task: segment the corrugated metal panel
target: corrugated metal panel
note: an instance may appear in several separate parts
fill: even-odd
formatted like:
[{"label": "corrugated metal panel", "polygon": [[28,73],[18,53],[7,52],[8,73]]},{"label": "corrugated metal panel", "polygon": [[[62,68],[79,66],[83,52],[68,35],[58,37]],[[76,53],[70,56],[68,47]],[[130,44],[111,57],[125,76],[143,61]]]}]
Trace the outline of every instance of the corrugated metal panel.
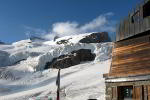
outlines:
[{"label": "corrugated metal panel", "polygon": [[140,25],[139,32],[139,33],[143,32],[143,3],[142,5],[141,3],[139,12],[140,14],[140,20],[139,25],[140,23],[139,27]]},{"label": "corrugated metal panel", "polygon": [[123,37],[127,37],[125,38],[129,37],[129,23],[128,18],[125,18],[124,23],[125,23],[124,30],[124,34],[125,36]]},{"label": "corrugated metal panel", "polygon": [[116,41],[119,41],[120,39],[120,22],[117,26],[116,33]]},{"label": "corrugated metal panel", "polygon": [[135,30],[134,24],[134,20],[132,15],[130,18],[130,37],[134,35],[134,28]]},{"label": "corrugated metal panel", "polygon": [[135,35],[138,34],[139,34],[140,30],[140,12],[138,11],[135,15],[137,19],[136,18],[135,25]]},{"label": "corrugated metal panel", "polygon": [[119,37],[120,35],[119,40],[122,40],[124,37],[124,24],[122,20],[120,23],[120,33]]},{"label": "corrugated metal panel", "polygon": [[128,18],[123,19],[125,20],[120,21],[120,26],[118,26],[117,30],[116,41],[120,41],[121,40],[126,39],[133,36],[138,34],[142,34],[144,32],[148,30],[150,30],[150,17],[147,17],[143,18],[143,12],[144,14],[143,10],[145,11],[143,8],[143,7],[145,4],[146,3],[148,3],[150,3],[150,2],[147,1],[150,1],[150,0],[146,1],[145,2],[145,3],[143,3],[142,3],[135,8],[137,9],[132,9],[134,10],[130,13],[129,14]]}]

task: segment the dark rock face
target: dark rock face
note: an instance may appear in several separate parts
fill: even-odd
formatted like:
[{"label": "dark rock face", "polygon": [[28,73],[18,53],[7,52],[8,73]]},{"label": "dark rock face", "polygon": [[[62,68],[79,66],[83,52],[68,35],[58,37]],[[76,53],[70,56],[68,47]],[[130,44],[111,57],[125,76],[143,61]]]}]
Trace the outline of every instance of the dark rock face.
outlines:
[{"label": "dark rock face", "polygon": [[51,62],[47,62],[45,68],[45,69],[52,68],[61,68],[61,69],[70,67],[81,63],[81,62],[88,61],[93,61],[94,60],[96,55],[90,52],[92,51],[88,49],[81,49],[79,50],[74,51],[67,55],[62,55],[57,58],[54,58]]},{"label": "dark rock face", "polygon": [[81,43],[96,43],[107,42],[111,42],[111,41],[110,37],[109,37],[107,32],[102,32],[100,33],[92,33],[92,34],[87,36],[79,41]]},{"label": "dark rock face", "polygon": [[69,38],[69,39],[64,40],[66,39],[55,42],[60,45],[61,44],[68,44],[69,40],[73,38]]},{"label": "dark rock face", "polygon": [[[107,32],[100,32],[98,33],[93,33],[89,35],[88,35],[79,41],[81,43],[95,43],[108,42],[112,42],[110,38],[111,37],[109,37]],[[68,44],[70,39],[73,39],[72,38],[66,39],[65,39],[55,42],[60,45],[61,44]],[[54,37],[54,42],[56,40]]]},{"label": "dark rock face", "polygon": [[94,60],[96,55],[91,53],[91,50],[89,49],[81,49],[76,51],[70,52],[73,54],[77,56],[80,61],[90,61]]}]

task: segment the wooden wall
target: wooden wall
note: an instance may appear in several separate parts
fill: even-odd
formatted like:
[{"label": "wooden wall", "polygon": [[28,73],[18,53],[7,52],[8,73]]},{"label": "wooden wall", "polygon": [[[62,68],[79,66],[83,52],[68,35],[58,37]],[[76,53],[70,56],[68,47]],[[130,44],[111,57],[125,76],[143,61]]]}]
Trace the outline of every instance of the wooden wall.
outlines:
[{"label": "wooden wall", "polygon": [[140,81],[124,82],[120,82],[114,83],[116,82],[111,83],[113,82],[109,83],[106,83],[106,100],[122,100],[123,94],[121,91],[122,91],[121,87],[129,87],[127,86],[133,87],[133,90],[132,95],[133,99],[131,100],[150,100],[150,80],[142,80],[144,81]]},{"label": "wooden wall", "polygon": [[117,26],[116,37],[116,41],[120,41],[121,40],[126,39],[133,36],[138,34],[142,34],[142,32],[144,32],[148,30],[150,30],[150,16],[144,17],[143,19],[143,9],[145,4],[150,3],[150,0],[145,0],[144,2],[139,5],[137,5],[137,7],[130,13],[129,14],[126,18],[123,19],[125,20],[120,21],[120,23],[118,27]]},{"label": "wooden wall", "polygon": [[146,35],[148,36],[144,36],[136,38],[126,40],[118,42],[115,43],[115,46],[113,50],[112,64],[110,69],[109,76],[114,77],[124,77],[129,76],[150,74],[150,35]]}]

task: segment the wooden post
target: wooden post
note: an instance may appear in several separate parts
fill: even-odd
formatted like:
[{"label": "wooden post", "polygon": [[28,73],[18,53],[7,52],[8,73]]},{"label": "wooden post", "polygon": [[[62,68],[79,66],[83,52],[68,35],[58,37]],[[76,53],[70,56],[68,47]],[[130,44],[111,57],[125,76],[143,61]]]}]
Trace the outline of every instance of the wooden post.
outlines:
[{"label": "wooden post", "polygon": [[136,100],[143,100],[144,97],[143,96],[142,86],[141,85],[139,86],[134,86],[133,89],[133,99]]},{"label": "wooden post", "polygon": [[60,100],[60,69],[59,69],[56,82],[57,88],[57,99],[55,100]]}]

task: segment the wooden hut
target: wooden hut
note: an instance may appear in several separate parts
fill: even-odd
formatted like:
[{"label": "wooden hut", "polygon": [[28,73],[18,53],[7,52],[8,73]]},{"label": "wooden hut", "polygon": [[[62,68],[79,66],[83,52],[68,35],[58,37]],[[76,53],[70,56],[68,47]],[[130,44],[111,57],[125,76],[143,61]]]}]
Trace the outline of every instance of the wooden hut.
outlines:
[{"label": "wooden hut", "polygon": [[125,19],[121,21],[119,27],[117,28],[116,39],[116,40],[113,51],[112,62],[109,73],[103,75],[105,79],[106,87],[106,100],[150,100],[150,0],[143,0],[143,2],[138,5],[137,6]]}]

